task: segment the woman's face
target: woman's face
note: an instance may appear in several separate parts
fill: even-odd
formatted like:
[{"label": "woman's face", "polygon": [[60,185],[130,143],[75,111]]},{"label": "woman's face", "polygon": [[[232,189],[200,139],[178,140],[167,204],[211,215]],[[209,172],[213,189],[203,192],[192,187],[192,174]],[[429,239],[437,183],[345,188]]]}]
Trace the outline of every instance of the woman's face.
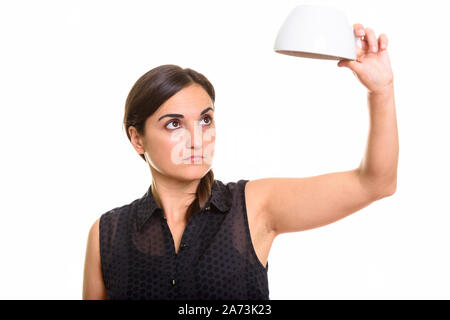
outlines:
[{"label": "woman's face", "polygon": [[145,121],[145,135],[143,143],[149,161],[152,167],[160,173],[179,180],[189,180],[200,179],[210,170],[214,153],[215,137],[214,106],[207,92],[199,84],[193,84],[179,91],[158,108],[156,112]]}]

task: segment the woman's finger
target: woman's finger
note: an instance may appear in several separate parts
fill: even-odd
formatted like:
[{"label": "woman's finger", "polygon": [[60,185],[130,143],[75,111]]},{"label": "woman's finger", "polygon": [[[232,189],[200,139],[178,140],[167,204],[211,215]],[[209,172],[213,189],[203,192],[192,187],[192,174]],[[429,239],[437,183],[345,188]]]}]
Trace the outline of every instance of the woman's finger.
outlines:
[{"label": "woman's finger", "polygon": [[363,37],[361,40],[361,44],[362,48],[361,48],[364,53],[367,51],[368,51],[369,46],[367,41],[367,37]]},{"label": "woman's finger", "polygon": [[374,53],[378,51],[378,42],[376,38],[375,33],[371,28],[366,28],[365,31],[366,35],[365,38],[367,38],[368,45],[369,47],[369,51]]},{"label": "woman's finger", "polygon": [[358,46],[357,45],[356,52],[356,57],[358,58],[363,55],[364,55],[367,49],[367,44],[365,40],[364,42],[365,30],[365,29],[363,25],[359,23],[355,23],[353,26],[354,32],[356,36],[360,38],[361,42],[361,48]]},{"label": "woman's finger", "polygon": [[359,23],[355,23],[353,26],[355,35],[360,37],[365,35],[365,31],[363,25]]},{"label": "woman's finger", "polygon": [[360,37],[361,43],[361,48],[358,46],[356,46],[356,60],[360,61],[359,60],[359,59],[368,53],[368,45],[367,41],[365,37]]},{"label": "woman's finger", "polygon": [[381,34],[378,39],[380,51],[388,50],[387,49],[388,39],[386,34]]}]

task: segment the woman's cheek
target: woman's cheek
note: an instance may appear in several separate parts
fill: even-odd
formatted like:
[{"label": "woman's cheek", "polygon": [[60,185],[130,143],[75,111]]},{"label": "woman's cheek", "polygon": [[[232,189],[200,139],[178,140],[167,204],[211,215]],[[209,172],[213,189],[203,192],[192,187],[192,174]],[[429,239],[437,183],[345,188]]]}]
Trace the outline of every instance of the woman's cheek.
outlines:
[{"label": "woman's cheek", "polygon": [[169,157],[172,165],[178,165],[182,164],[187,161],[183,160],[184,159],[191,156],[191,147],[190,147],[192,143],[190,133],[188,130],[182,128],[176,130],[171,134],[170,139],[170,146],[167,148],[170,149],[170,153]]},{"label": "woman's cheek", "polygon": [[183,153],[186,149],[183,142],[177,142],[175,143],[171,143],[169,147],[167,148],[168,152],[167,157],[170,158],[170,163],[173,165],[177,165],[182,163],[183,159]]},{"label": "woman's cheek", "polygon": [[203,161],[208,164],[211,165],[214,154],[215,146],[215,141],[211,142],[207,142],[209,143],[205,146],[203,153]]}]

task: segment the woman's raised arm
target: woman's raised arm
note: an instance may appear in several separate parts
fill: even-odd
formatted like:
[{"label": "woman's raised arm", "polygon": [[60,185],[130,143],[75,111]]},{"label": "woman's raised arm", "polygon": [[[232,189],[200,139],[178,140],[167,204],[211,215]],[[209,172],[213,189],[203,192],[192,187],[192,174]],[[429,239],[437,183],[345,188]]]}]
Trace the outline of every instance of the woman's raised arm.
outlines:
[{"label": "woman's raised arm", "polygon": [[397,168],[399,148],[393,84],[393,76],[387,51],[387,36],[382,34],[377,41],[374,31],[369,28],[363,28],[361,24],[354,24],[354,32],[362,38],[362,48],[357,48],[357,60],[340,60],[338,66],[348,67],[368,90],[368,103],[370,115],[370,128],[366,151],[359,168],[347,171],[324,174],[312,177],[298,178],[267,178],[249,181],[246,186],[246,194],[252,202],[257,199],[260,215],[270,230],[276,234],[299,231],[317,227],[331,223],[359,210],[374,201],[393,194],[396,190],[397,180]]}]

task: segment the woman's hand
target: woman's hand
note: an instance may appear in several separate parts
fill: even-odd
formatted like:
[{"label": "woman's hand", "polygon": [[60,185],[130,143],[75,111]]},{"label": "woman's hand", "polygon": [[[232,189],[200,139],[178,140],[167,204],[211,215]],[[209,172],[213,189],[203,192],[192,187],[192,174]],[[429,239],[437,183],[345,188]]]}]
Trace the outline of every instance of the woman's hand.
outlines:
[{"label": "woman's hand", "polygon": [[355,75],[364,86],[368,89],[370,93],[380,93],[387,89],[391,89],[393,85],[393,75],[387,50],[388,40],[386,34],[381,34],[377,40],[374,31],[370,28],[365,28],[360,24],[356,23],[354,26],[354,31],[357,36],[361,37],[361,42],[362,48],[356,47],[356,60],[349,60],[345,59],[338,62],[338,67],[345,66],[352,70]]}]

